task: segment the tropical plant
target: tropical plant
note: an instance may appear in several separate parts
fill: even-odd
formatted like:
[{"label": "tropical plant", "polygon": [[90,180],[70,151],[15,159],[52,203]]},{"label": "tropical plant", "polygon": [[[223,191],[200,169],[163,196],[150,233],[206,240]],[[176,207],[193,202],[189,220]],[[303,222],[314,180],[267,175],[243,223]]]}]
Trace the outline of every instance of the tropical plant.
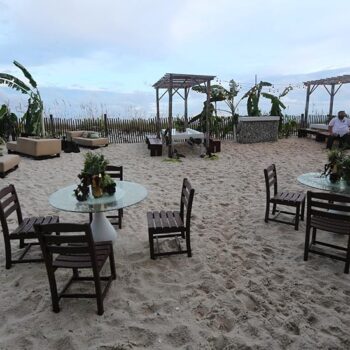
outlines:
[{"label": "tropical plant", "polygon": [[96,175],[104,173],[108,164],[108,160],[106,160],[103,154],[99,154],[91,152],[87,152],[84,156],[85,157],[84,166],[82,173],[85,174],[91,175]]},{"label": "tropical plant", "polygon": [[321,175],[328,176],[331,182],[335,182],[339,180],[342,177],[343,173],[343,168],[344,154],[342,150],[340,149],[331,149],[333,150],[329,150],[327,154],[329,163],[325,164],[324,171]]},{"label": "tropical plant", "polygon": [[10,74],[4,73],[0,73],[0,84],[4,84],[11,88],[29,96],[28,101],[28,105],[27,110],[24,114],[22,118],[24,125],[25,131],[27,134],[31,134],[44,136],[45,131],[43,121],[43,102],[40,95],[36,82],[26,68],[16,61],[13,61],[14,65],[21,70],[24,75],[29,81],[29,85],[25,83],[16,77]]},{"label": "tropical plant", "polygon": [[1,137],[0,138],[0,156],[4,155],[3,154],[3,146],[5,143],[4,139]]},{"label": "tropical plant", "polygon": [[272,84],[268,82],[260,81],[260,82],[247,91],[242,98],[242,100],[246,98],[247,98],[247,110],[248,116],[260,116],[261,112],[259,108],[259,103],[261,92],[263,88],[263,87],[267,87],[272,86]]},{"label": "tropical plant", "polygon": [[279,135],[280,137],[284,137],[286,138],[290,136],[293,131],[294,130],[295,130],[298,124],[297,123],[294,119],[290,119],[283,122],[283,120],[282,119],[282,124],[279,128]]},{"label": "tropical plant", "polygon": [[6,104],[3,104],[0,108],[0,137],[4,138],[5,140],[9,140],[9,136],[12,135],[12,136],[16,136],[17,117],[15,113],[12,113]]}]

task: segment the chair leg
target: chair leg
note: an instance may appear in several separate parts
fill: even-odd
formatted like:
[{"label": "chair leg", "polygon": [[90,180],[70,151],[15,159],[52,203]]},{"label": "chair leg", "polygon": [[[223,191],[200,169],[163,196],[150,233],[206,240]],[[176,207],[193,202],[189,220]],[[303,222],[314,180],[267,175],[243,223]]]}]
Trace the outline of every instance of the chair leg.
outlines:
[{"label": "chair leg", "polygon": [[79,278],[79,272],[77,268],[73,268],[73,278],[75,279]]},{"label": "chair leg", "polygon": [[57,286],[54,272],[51,268],[50,271],[48,269],[48,276],[50,288],[51,293],[52,303],[53,312],[57,313],[60,311],[59,302],[59,298],[57,290]]},{"label": "chair leg", "polygon": [[25,243],[23,238],[22,237],[19,241],[19,248],[21,249],[25,247]]},{"label": "chair leg", "polygon": [[269,218],[270,204],[268,201],[266,204],[265,218],[265,222],[268,223]]},{"label": "chair leg", "polygon": [[6,269],[10,269],[12,265],[12,261],[11,246],[10,240],[5,238],[5,246],[6,264]]},{"label": "chair leg", "polygon": [[93,218],[93,217],[92,213],[89,213],[89,222],[91,225]]},{"label": "chair leg", "polygon": [[302,203],[301,212],[301,221],[304,221],[305,205],[305,199]]},{"label": "chair leg", "polygon": [[307,261],[308,259],[309,248],[310,232],[311,228],[310,225],[307,225],[306,230],[305,238],[304,255],[304,261]]},{"label": "chair leg", "polygon": [[118,212],[118,224],[120,230],[122,227],[122,218],[123,214],[122,209],[119,209]]},{"label": "chair leg", "polygon": [[312,233],[312,239],[311,240],[312,244],[314,244],[316,240],[316,230],[317,232],[316,228],[313,228]]},{"label": "chair leg", "polygon": [[296,211],[295,224],[295,230],[298,230],[299,226],[300,210],[300,205],[299,203],[296,207]]},{"label": "chair leg", "polygon": [[102,315],[104,312],[103,302],[102,295],[100,279],[98,272],[94,272],[95,285],[96,297],[98,313],[98,315]]},{"label": "chair leg", "polygon": [[114,256],[113,247],[112,245],[111,250],[111,251],[109,255],[110,268],[112,277],[114,281],[116,278],[116,272]]},{"label": "chair leg", "polygon": [[186,232],[186,246],[188,258],[189,257],[193,256],[192,255],[191,249],[190,238],[190,233],[188,232]]},{"label": "chair leg", "polygon": [[349,274],[350,260],[350,234],[349,236],[347,249],[346,260],[344,271],[344,273]]},{"label": "chair leg", "polygon": [[277,205],[275,202],[273,205],[272,214],[275,215],[276,211]]},{"label": "chair leg", "polygon": [[148,234],[149,236],[149,240],[150,254],[150,258],[154,260],[155,259],[154,252],[154,246],[153,235],[150,231]]}]

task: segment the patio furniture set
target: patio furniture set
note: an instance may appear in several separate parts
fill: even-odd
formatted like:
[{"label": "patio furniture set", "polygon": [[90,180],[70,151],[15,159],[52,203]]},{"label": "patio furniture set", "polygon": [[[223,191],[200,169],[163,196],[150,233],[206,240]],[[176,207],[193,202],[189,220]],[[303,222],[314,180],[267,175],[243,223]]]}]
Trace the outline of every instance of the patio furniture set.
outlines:
[{"label": "patio furniture set", "polygon": [[[106,170],[111,177],[118,179],[116,192],[111,196],[96,198],[91,197],[86,201],[81,202],[72,196],[74,185],[63,188],[55,192],[49,197],[49,201],[52,206],[61,210],[84,213],[89,213],[90,223],[85,224],[67,223],[62,223],[58,216],[32,217],[24,218],[14,185],[8,185],[0,190],[0,217],[5,245],[6,269],[10,269],[12,264],[44,261],[48,277],[52,302],[52,308],[55,313],[60,311],[59,302],[61,298],[96,298],[98,315],[102,315],[104,311],[103,301],[112,282],[116,277],[116,273],[113,249],[113,245],[117,237],[115,226],[122,227],[123,208],[133,205],[143,200],[147,195],[147,191],[142,185],[127,181],[123,181],[123,167],[109,166]],[[190,241],[190,226],[191,214],[194,190],[186,177],[183,181],[179,211],[147,212],[148,228],[148,234],[151,258],[173,254],[183,254],[192,255]],[[73,282],[92,281],[95,287],[95,293],[71,293],[67,291]],[[62,289],[58,292],[55,272],[59,269],[72,269],[71,277]],[[178,243],[177,250],[163,252],[159,250],[158,239],[174,237]],[[31,246],[40,245],[42,256],[26,258]],[[19,258],[13,258],[11,246],[12,241],[19,241],[19,247],[22,251]],[[10,232],[8,223],[14,213],[17,217],[17,228]],[[102,275],[101,270],[109,259],[110,273]],[[81,269],[90,269],[93,274],[89,276],[80,276]],[[103,212],[117,211],[118,215],[105,216]],[[186,249],[182,249],[179,239],[185,241]],[[154,248],[154,239],[157,243],[157,252]],[[106,283],[103,289],[101,281]]]}]

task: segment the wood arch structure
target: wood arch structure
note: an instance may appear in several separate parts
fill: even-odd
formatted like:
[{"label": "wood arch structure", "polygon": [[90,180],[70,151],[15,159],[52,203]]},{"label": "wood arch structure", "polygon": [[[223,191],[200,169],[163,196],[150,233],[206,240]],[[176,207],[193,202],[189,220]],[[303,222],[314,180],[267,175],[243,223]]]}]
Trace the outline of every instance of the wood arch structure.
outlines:
[{"label": "wood arch structure", "polygon": [[[207,96],[206,111],[206,115],[209,116],[210,96],[210,85],[215,76],[207,75],[181,74],[173,73],[166,73],[163,77],[156,82],[153,86],[156,90],[157,121],[157,136],[160,137],[160,101],[167,93],[169,98],[168,107],[168,127],[171,131],[173,127],[173,96],[177,93],[184,101],[184,110],[185,126],[187,129],[188,121],[188,97],[190,89],[194,86],[204,84]],[[171,133],[169,131],[169,139],[168,156],[173,157],[173,149]],[[206,137],[206,145],[209,146],[209,119],[207,116],[206,121],[207,130]],[[160,90],[165,90],[161,95]]]},{"label": "wood arch structure", "polygon": [[350,75],[344,75],[340,76],[316,80],[304,82],[304,84],[307,88],[306,96],[305,115],[305,125],[307,122],[309,107],[310,95],[316,90],[318,86],[323,85],[326,90],[330,96],[329,112],[329,116],[333,116],[333,109],[334,97],[344,83],[345,84],[350,83]]}]

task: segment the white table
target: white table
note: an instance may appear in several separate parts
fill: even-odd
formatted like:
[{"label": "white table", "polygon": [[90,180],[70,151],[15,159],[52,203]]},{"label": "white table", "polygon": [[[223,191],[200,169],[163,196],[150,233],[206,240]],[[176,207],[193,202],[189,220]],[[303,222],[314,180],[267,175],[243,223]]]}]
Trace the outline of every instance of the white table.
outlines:
[{"label": "white table", "polygon": [[60,210],[72,212],[87,213],[93,213],[93,220],[91,224],[92,233],[95,241],[104,241],[108,240],[115,241],[117,237],[117,233],[115,229],[111,224],[104,214],[104,212],[127,207],[137,203],[143,200],[147,196],[147,192],[146,188],[139,184],[126,181],[117,181],[116,192],[112,195],[104,195],[99,198],[94,198],[91,193],[86,201],[78,201],[74,194],[75,185],[70,185],[55,192],[49,197],[49,203],[54,207]]},{"label": "white table", "polygon": [[[173,143],[174,142],[184,142],[189,139],[191,138],[204,140],[205,136],[205,134],[196,130],[189,128],[187,128],[185,132],[180,132],[175,129],[172,129],[171,135]],[[167,129],[162,129],[162,135],[164,135],[166,130]]]}]

